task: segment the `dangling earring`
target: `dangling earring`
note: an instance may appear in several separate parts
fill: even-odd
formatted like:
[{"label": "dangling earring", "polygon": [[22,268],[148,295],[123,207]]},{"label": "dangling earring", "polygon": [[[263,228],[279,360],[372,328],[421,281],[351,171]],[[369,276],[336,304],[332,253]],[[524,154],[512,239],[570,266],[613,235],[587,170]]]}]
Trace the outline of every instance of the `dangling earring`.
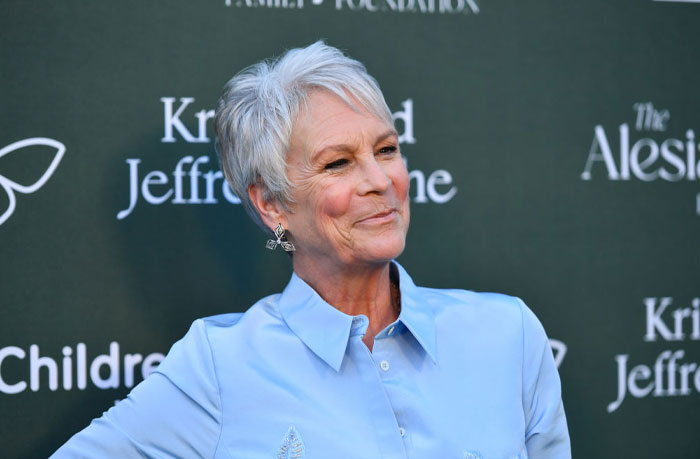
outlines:
[{"label": "dangling earring", "polygon": [[268,240],[266,244],[266,248],[273,250],[279,245],[281,245],[284,251],[290,252],[295,251],[295,247],[292,243],[281,239],[285,237],[285,231],[280,222],[274,230],[274,233],[277,239],[272,241],[272,239]]}]

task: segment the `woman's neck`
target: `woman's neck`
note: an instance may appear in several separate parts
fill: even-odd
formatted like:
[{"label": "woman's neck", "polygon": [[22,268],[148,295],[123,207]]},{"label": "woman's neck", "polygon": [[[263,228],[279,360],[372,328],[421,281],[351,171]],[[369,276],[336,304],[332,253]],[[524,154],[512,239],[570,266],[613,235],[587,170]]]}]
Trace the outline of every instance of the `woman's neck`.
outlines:
[{"label": "woman's neck", "polygon": [[294,269],[297,275],[313,288],[325,301],[342,312],[351,315],[364,315],[368,317],[369,323],[363,342],[372,350],[375,335],[397,319],[401,308],[398,299],[393,297],[398,294],[398,288],[392,290],[390,262],[368,267],[330,267],[304,263],[294,259]]}]

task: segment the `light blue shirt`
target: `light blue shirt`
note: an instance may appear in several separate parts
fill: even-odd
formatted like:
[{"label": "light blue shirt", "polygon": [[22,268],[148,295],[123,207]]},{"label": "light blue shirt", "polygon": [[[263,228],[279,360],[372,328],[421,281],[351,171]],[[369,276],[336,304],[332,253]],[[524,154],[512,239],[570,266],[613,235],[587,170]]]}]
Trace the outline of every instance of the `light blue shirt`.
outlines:
[{"label": "light blue shirt", "polygon": [[416,287],[404,269],[397,265],[400,279],[401,307],[400,317],[377,335],[371,353],[361,340],[369,324],[366,316],[349,316],[332,307],[295,273],[283,293],[263,298],[243,314],[225,314],[195,321],[186,336],[174,345],[158,369],[124,399],[74,437],[51,457],[125,458],[129,457],[284,458],[551,458],[562,459],[571,457],[568,431],[560,391],[560,381],[546,335],[538,319],[519,299],[498,294]]}]

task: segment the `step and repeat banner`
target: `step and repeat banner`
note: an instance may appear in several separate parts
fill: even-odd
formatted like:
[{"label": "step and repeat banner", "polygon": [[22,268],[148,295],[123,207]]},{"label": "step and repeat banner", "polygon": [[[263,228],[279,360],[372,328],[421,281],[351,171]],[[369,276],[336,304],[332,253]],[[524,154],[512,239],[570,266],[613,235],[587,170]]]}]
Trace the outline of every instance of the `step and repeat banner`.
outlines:
[{"label": "step and repeat banner", "polygon": [[411,180],[412,225],[401,261],[419,285],[502,292],[522,297],[544,323],[558,365],[575,457],[700,457],[700,379],[700,3],[688,1],[525,2],[485,0],[210,0],[206,1],[34,2],[5,0],[0,27],[0,457],[43,458],[119,399],[155,368],[196,317],[245,310],[260,297],[282,290],[292,272],[288,256],[265,249],[266,236],[255,227],[222,177],[214,149],[213,111],[225,81],[250,63],[323,39],[364,63],[380,83],[395,119]]}]

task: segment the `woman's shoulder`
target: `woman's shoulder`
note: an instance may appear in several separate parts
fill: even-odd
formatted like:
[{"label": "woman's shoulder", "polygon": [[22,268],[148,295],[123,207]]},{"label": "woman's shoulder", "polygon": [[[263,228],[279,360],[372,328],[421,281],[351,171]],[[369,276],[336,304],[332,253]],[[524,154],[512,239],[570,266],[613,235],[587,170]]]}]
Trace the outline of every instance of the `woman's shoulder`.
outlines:
[{"label": "woman's shoulder", "polygon": [[281,317],[277,309],[277,303],[281,294],[273,294],[260,299],[244,312],[226,313],[208,316],[196,319],[192,324],[188,332],[183,339],[190,337],[195,340],[207,339],[212,345],[218,337],[225,337],[229,339],[234,336],[247,332],[262,325],[280,321]]},{"label": "woman's shoulder", "polygon": [[416,285],[405,269],[396,263],[398,269],[401,276],[402,293],[409,302],[413,302],[418,308],[429,308],[434,316],[439,319],[441,317],[470,320],[487,321],[491,319],[499,321],[506,321],[510,320],[515,323],[521,323],[525,309],[530,311],[519,298],[509,295],[491,292],[479,292],[471,290],[455,288],[434,288]]},{"label": "woman's shoulder", "polygon": [[165,358],[155,371],[166,377],[167,379],[190,397],[197,400],[209,400],[212,406],[217,405],[210,400],[218,400],[219,386],[218,370],[223,365],[230,365],[245,360],[240,358],[242,350],[249,349],[252,341],[258,339],[259,330],[273,328],[268,325],[280,322],[276,317],[275,306],[276,294],[259,300],[244,313],[230,313],[216,315],[195,319],[183,337],[173,344]]},{"label": "woman's shoulder", "polygon": [[417,287],[417,291],[423,302],[427,304],[441,312],[449,312],[469,314],[481,314],[507,316],[511,315],[515,318],[519,317],[522,313],[523,308],[528,308],[518,297],[500,293],[488,292],[479,292],[462,289],[443,289],[424,287]]},{"label": "woman's shoulder", "polygon": [[512,331],[520,330],[527,335],[533,334],[543,336],[545,332],[539,320],[530,308],[518,297],[500,293],[488,292],[479,292],[462,289],[442,289],[423,287],[418,287],[417,290],[422,304],[431,308],[437,320],[453,320],[463,322],[478,323],[485,327],[490,324],[501,329],[512,328]]}]

